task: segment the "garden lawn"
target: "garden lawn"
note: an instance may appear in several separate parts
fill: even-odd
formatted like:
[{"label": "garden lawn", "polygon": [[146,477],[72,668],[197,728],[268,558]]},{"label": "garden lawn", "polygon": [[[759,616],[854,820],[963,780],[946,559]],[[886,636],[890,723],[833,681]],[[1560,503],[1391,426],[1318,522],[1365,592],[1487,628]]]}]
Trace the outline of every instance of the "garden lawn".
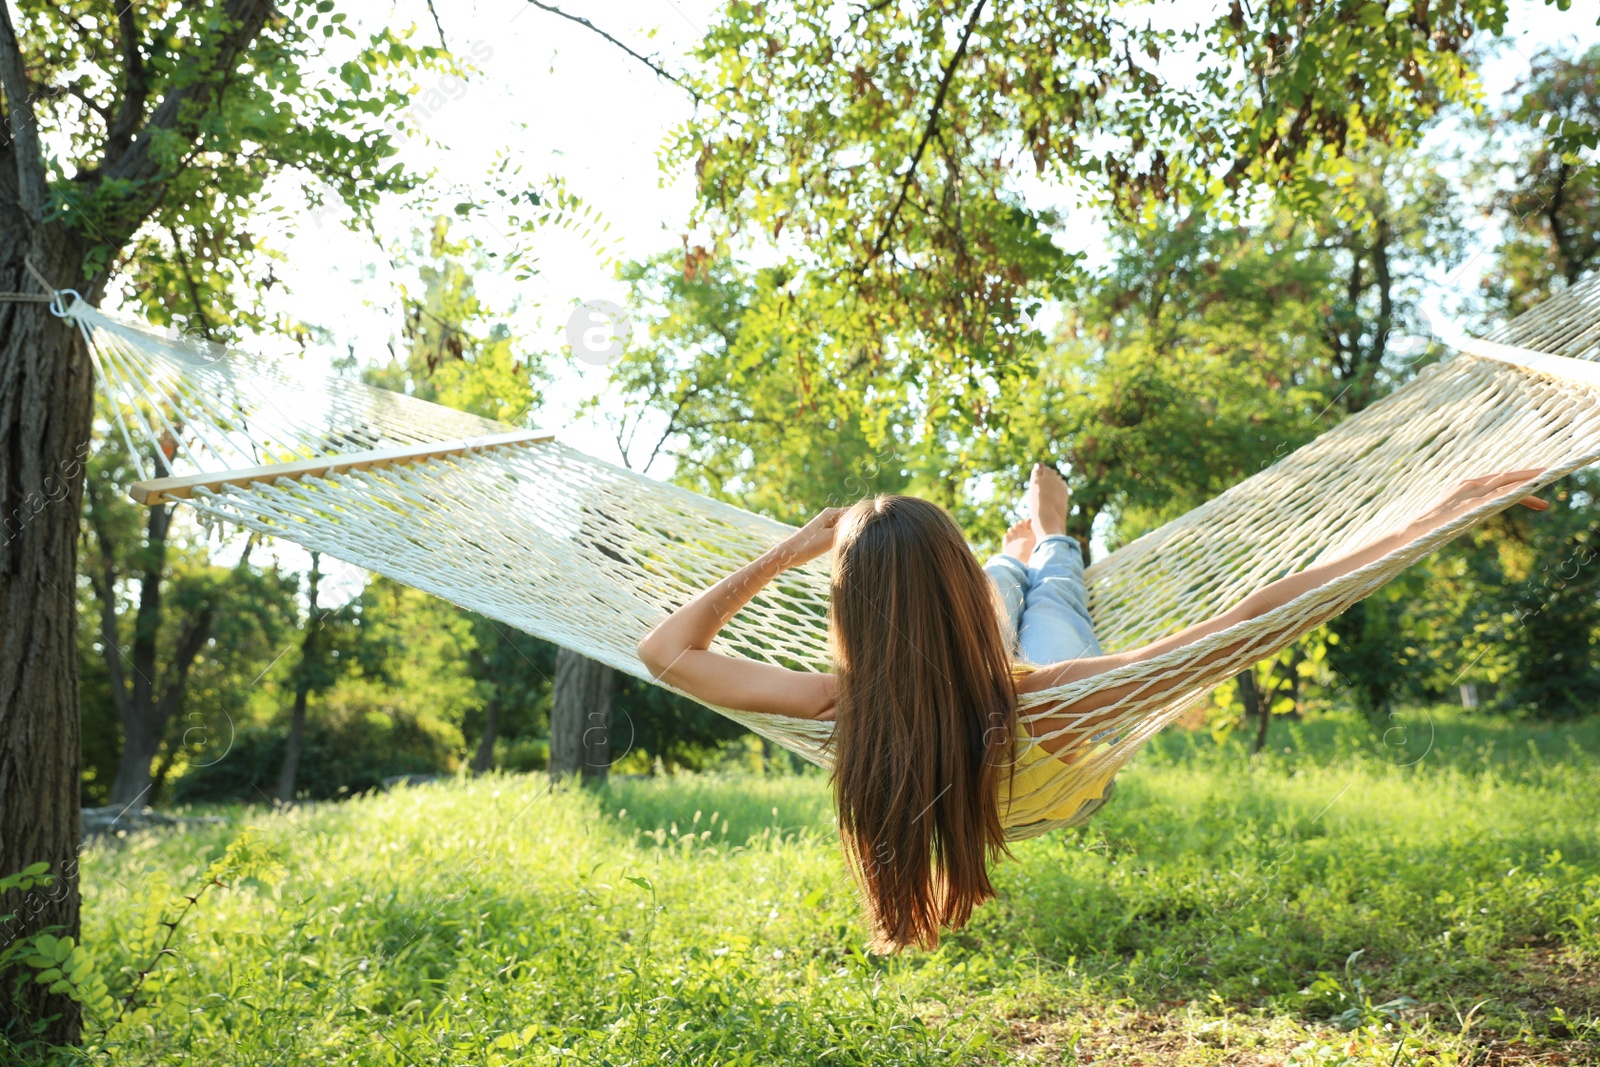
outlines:
[{"label": "garden lawn", "polygon": [[1271,751],[1256,758],[1204,735],[1170,731],[1121,775],[1117,796],[1091,826],[1020,843],[996,875],[1001,898],[935,952],[871,958],[835,838],[824,777],[683,777],[619,781],[602,791],[550,791],[541,776],[487,776],[282,813],[231,809],[225,826],[139,834],[93,846],[84,859],[84,937],[114,993],[125,995],[229,841],[250,835],[180,924],[165,956],[116,1024],[103,1010],[86,1020],[92,1062],[119,1064],[787,1064],[1192,1063],[1417,1064],[1600,1063],[1600,722],[1558,729],[1439,711],[1373,727],[1345,716],[1274,727]]}]

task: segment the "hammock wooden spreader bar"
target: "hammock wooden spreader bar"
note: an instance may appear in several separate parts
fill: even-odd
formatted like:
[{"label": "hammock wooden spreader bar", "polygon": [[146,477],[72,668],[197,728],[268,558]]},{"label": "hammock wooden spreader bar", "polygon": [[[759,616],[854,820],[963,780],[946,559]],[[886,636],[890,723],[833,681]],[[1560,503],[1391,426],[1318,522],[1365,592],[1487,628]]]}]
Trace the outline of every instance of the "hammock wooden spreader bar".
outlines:
[{"label": "hammock wooden spreader bar", "polygon": [[[539,434],[467,450],[460,444],[528,432],[346,379],[291,376],[281,366],[248,354],[196,348],[77,303],[68,315],[83,330],[121,433],[147,451],[175,447],[189,505],[203,522],[233,524],[368,568],[642,678],[649,677],[634,652],[637,641],[669,612],[787,534],[791,527],[600,461]],[[1107,650],[1138,646],[1228,609],[1256,588],[1408,523],[1463,477],[1539,467],[1546,483],[1600,458],[1600,281],[1575,286],[1484,340],[1452,336],[1459,355],[1421,369],[1413,380],[1190,513],[1120,548],[1088,569],[1091,616]],[[1266,615],[1146,663],[1027,697],[1020,712],[1070,754],[1027,799],[1035,811],[1095,793],[1142,745],[1222,680],[1276,652],[1370,593],[1447,539],[1515,502],[1509,497]],[[728,623],[712,647],[731,655],[808,670],[828,670],[826,559],[783,574]],[[716,709],[820,765],[830,765],[831,724]],[[1067,711],[1089,692],[1132,683],[1131,693],[1093,717]],[[284,457],[298,474],[266,476],[239,471]],[[1061,822],[1037,818],[1010,826],[1014,837],[1035,834]],[[350,463],[352,455],[403,452],[385,463]],[[147,501],[178,496],[155,487]]]},{"label": "hammock wooden spreader bar", "polygon": [[518,430],[466,440],[445,441],[415,446],[371,450],[206,474],[167,477],[134,483],[129,489],[130,496],[139,504],[153,506],[190,498],[198,491],[216,492],[230,486],[245,486],[257,483],[270,484],[281,479],[297,480],[308,477],[328,477],[338,473],[380,469],[403,463],[416,463],[505,446],[551,441],[555,435],[549,432]]}]

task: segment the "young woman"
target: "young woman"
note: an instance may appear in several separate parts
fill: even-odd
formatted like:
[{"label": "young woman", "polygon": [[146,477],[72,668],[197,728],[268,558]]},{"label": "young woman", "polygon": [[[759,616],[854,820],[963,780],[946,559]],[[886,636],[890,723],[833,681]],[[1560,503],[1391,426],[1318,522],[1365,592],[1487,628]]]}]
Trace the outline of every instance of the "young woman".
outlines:
[{"label": "young woman", "polygon": [[[1068,489],[1056,470],[1040,464],[1033,470],[1025,502],[1032,518],[1009,529],[1001,554],[980,569],[954,520],[938,506],[909,496],[882,496],[821,513],[794,534],[674,612],[639,643],[638,653],[654,677],[712,705],[835,722],[833,777],[842,843],[862,892],[879,951],[937,944],[940,928],[964,925],[975,906],[995,896],[987,866],[1006,851],[1004,826],[1039,818],[1084,818],[1100,801],[1094,798],[1074,811],[1035,812],[1021,818],[1008,806],[1014,781],[1051,758],[1052,744],[1019,736],[1017,697],[1151,659],[1262,614],[1371,562],[1534,479],[1540,471],[1523,471],[1464,481],[1409,525],[1346,555],[1269,584],[1223,614],[1136,649],[1104,655],[1092,631],[1078,543],[1065,536]],[[709,652],[715,634],[768,582],[784,570],[831,552],[833,565],[829,626],[834,673],[806,673]],[[1056,713],[1074,718],[1112,707],[1135,688],[1131,683],[1094,691]],[[1053,716],[1029,727],[1042,735],[1056,727]],[[1543,511],[1544,503],[1530,497],[1522,502]]]}]

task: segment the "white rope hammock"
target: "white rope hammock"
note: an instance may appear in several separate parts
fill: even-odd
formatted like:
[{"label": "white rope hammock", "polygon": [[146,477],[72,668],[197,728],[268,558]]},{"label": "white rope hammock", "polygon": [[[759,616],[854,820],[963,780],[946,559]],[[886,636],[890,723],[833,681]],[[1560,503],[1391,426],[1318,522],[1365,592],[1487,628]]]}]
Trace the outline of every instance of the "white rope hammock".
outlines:
[{"label": "white rope hammock", "polygon": [[[674,608],[790,532],[783,524],[604,463],[540,435],[345,379],[307,380],[250,355],[173,338],[112,318],[78,300],[66,313],[81,328],[136,463],[162,444],[192,476],[140,489],[149,502],[180,497],[206,521],[237,524],[387,575],[639,677],[648,677],[633,651],[639,638]],[[1538,307],[1485,341],[1451,338],[1460,355],[1427,368],[1393,394],[1187,515],[1127,545],[1088,570],[1091,614],[1107,650],[1136,646],[1228,609],[1255,588],[1409,521],[1460,478],[1531,467],[1547,467],[1546,483],[1600,458],[1600,348],[1600,282],[1591,280]],[[1513,502],[1509,496],[1362,569],[1256,619],[1151,661],[1025,698],[1025,719],[1057,714],[1055,731],[1079,755],[1021,801],[1066,797],[1116,771],[1152,736],[1215,686],[1334,616],[1458,533]],[[827,562],[821,560],[781,576],[731,621],[713,646],[722,653],[826,671]],[[814,762],[827,766],[831,724],[715,709]],[[1098,688],[1133,681],[1139,688],[1112,709],[1063,725],[1058,710]],[[1065,823],[1059,819],[1012,827],[1013,836],[1031,835]],[[1231,646],[1232,652],[1203,667],[1203,657]],[[285,462],[290,469],[240,471]]]}]

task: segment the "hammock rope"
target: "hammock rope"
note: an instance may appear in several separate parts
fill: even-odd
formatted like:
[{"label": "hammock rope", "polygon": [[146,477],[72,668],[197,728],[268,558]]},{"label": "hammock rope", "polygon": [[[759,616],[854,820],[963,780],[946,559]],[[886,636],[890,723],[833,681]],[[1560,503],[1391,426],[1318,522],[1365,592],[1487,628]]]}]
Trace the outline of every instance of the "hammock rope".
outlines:
[{"label": "hammock rope", "polygon": [[[639,638],[674,608],[791,532],[788,526],[588,457],[541,434],[519,441],[510,426],[356,382],[293,376],[271,361],[160,333],[101,313],[80,299],[66,313],[82,331],[134,461],[151,478],[135,439],[180,458],[191,474],[228,475],[189,485],[185,499],[204,523],[228,523],[294,542],[409,584],[643,679],[649,677],[633,651]],[[1459,355],[1426,368],[1393,393],[1195,510],[1118,550],[1088,570],[1091,615],[1107,650],[1138,646],[1227,609],[1257,588],[1408,522],[1461,478],[1531,467],[1545,467],[1544,484],[1600,459],[1600,351],[1600,280],[1576,285],[1483,340],[1452,338]],[[1213,688],[1333,617],[1457,534],[1511,504],[1525,489],[1246,623],[1152,660],[1024,698],[1021,713],[1043,737],[1061,739],[1072,762],[1054,760],[1047,780],[1013,802],[1090,795],[1153,736]],[[828,569],[825,558],[784,574],[729,623],[712,647],[721,652],[805,670],[827,670]],[[714,708],[817,764],[828,766],[832,724]],[[1072,717],[1061,710],[1095,690],[1130,683],[1134,691],[1108,710]],[[343,459],[384,449],[424,453],[366,467]],[[1069,820],[1043,820],[1010,827],[1015,838],[1042,832]],[[296,474],[239,471],[318,459]]]}]

